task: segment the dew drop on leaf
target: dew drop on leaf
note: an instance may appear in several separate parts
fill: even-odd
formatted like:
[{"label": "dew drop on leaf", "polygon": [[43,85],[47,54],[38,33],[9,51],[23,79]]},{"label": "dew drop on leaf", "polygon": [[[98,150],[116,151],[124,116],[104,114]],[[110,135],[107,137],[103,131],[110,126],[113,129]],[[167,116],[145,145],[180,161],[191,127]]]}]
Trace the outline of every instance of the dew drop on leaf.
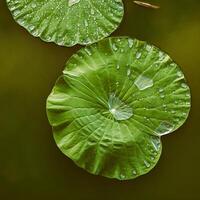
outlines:
[{"label": "dew drop on leaf", "polygon": [[141,56],[142,55],[141,52],[137,52],[136,55],[136,59],[139,59]]},{"label": "dew drop on leaf", "polygon": [[80,0],[69,0],[68,3],[69,8],[70,7],[80,2]]},{"label": "dew drop on leaf", "polygon": [[127,105],[123,102],[117,97],[113,94],[111,94],[108,101],[108,105],[110,113],[111,113],[116,120],[126,120],[133,116],[133,112],[132,108]]},{"label": "dew drop on leaf", "polygon": [[161,122],[157,128],[156,127],[155,133],[162,136],[163,135],[165,135],[169,133],[173,130],[174,127],[173,124],[172,124],[168,122],[165,121]]},{"label": "dew drop on leaf", "polygon": [[136,79],[134,83],[137,87],[139,90],[144,90],[153,86],[153,80],[152,79],[147,77],[143,75],[139,75],[137,79]]},{"label": "dew drop on leaf", "polygon": [[150,167],[150,163],[148,161],[144,160],[145,167],[149,168]]},{"label": "dew drop on leaf", "polygon": [[133,46],[133,39],[128,39],[128,44],[129,48],[132,48]]}]

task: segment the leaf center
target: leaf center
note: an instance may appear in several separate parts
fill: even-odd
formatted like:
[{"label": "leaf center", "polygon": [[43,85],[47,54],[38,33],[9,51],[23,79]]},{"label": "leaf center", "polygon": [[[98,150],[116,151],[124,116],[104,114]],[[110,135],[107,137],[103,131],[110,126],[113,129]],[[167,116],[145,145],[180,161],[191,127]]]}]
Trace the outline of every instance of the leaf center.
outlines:
[{"label": "leaf center", "polygon": [[117,120],[126,120],[132,117],[133,115],[133,109],[127,105],[116,96],[114,95],[116,94],[111,94],[108,101],[108,106],[110,114],[112,114],[113,117]]}]

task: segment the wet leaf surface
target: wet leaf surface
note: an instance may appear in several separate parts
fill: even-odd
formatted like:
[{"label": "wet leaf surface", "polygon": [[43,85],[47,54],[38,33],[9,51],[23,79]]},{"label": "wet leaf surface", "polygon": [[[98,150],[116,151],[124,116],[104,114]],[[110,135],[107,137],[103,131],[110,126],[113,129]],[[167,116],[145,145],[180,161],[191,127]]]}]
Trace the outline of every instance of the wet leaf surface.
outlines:
[{"label": "wet leaf surface", "polygon": [[50,123],[53,127],[54,137],[57,144],[63,153],[69,157],[79,166],[94,174],[99,174],[110,178],[114,178],[122,180],[132,179],[148,172],[155,166],[160,157],[162,148],[161,143],[160,136],[171,133],[180,127],[185,121],[188,115],[190,108],[190,89],[186,83],[184,75],[177,64],[165,53],[154,46],[138,40],[124,37],[105,39],[97,43],[81,49],[69,59],[63,72],[63,74],[58,80],[47,101],[47,112]]}]

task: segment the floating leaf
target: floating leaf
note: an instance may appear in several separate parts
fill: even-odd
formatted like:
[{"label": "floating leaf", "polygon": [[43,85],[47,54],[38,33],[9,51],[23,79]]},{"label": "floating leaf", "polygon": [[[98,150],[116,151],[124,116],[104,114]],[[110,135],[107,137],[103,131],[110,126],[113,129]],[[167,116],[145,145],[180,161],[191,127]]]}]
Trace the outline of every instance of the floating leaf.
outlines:
[{"label": "floating leaf", "polygon": [[167,54],[152,45],[130,38],[123,37],[119,38],[108,38],[82,49],[72,56],[67,63],[62,75],[58,80],[54,88],[47,101],[47,110],[49,121],[53,127],[54,137],[57,144],[63,153],[69,157],[79,166],[94,174],[99,174],[108,177],[122,180],[131,179],[146,173],[150,171],[156,164],[159,159],[162,147],[161,146],[160,136],[171,133],[181,126],[187,118],[190,108],[190,91],[187,85],[183,74],[180,69]]},{"label": "floating leaf", "polygon": [[83,45],[92,43],[108,36],[117,28],[121,21],[123,16],[123,4],[121,0],[52,0],[7,0],[8,6],[14,18],[18,23],[29,31],[33,35],[40,38],[45,41],[50,42],[54,42],[60,45],[68,46],[72,46],[76,44],[81,44]]}]

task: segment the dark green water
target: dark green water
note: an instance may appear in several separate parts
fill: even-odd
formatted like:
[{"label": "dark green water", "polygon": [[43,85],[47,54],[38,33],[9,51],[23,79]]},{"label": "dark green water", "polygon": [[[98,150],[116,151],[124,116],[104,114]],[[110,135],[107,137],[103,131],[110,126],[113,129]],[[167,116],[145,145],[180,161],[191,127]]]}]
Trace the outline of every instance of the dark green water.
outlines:
[{"label": "dark green water", "polygon": [[113,35],[127,35],[151,42],[170,54],[173,59],[182,67],[192,91],[192,109],[189,118],[184,126],[173,134],[163,137],[163,153],[159,162],[155,169],[148,174],[131,181],[122,182],[91,175],[79,168],[59,151],[54,142],[49,124],[47,120],[45,109],[45,101],[52,88],[57,77],[61,74],[65,61],[80,47],[66,48],[43,42],[39,39],[32,37],[12,19],[4,0],[0,0],[0,127],[0,199],[5,200],[16,199],[14,200],[39,199],[96,200],[104,199],[127,200],[133,199],[138,200],[152,199],[157,200],[200,200],[200,133],[199,129],[200,109],[200,12],[200,0],[169,0],[151,1],[162,6],[160,10],[150,10],[133,5],[132,0],[124,0],[126,9],[125,17],[120,27]]}]

